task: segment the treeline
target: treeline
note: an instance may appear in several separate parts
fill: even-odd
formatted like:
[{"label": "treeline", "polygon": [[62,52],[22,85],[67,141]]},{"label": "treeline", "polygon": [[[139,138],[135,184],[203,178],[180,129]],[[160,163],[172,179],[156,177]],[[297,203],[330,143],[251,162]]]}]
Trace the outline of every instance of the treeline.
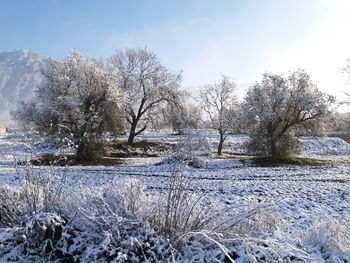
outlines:
[{"label": "treeline", "polygon": [[335,99],[319,90],[305,71],[300,69],[287,75],[265,73],[261,81],[250,87],[243,101],[239,101],[236,96],[236,83],[225,74],[216,83],[205,86],[197,97],[193,97],[189,92],[181,90],[182,73],[171,71],[162,64],[156,54],[146,49],[128,49],[116,51],[106,62],[83,55],[76,51],[70,52],[61,62],[51,61],[49,67],[44,72],[45,84],[36,90],[36,97],[22,102],[12,115],[23,127],[61,138],[69,138],[77,149],[77,158],[82,160],[87,159],[91,148],[91,142],[98,144],[104,134],[108,132],[117,135],[128,131],[128,143],[132,144],[137,136],[150,127],[169,127],[178,133],[182,133],[188,128],[208,128],[216,130],[220,136],[217,152],[220,156],[228,132],[243,131],[250,135],[249,149],[258,154],[272,156],[284,156],[297,151],[301,148],[297,135],[303,132],[319,132],[330,118],[332,105]]}]

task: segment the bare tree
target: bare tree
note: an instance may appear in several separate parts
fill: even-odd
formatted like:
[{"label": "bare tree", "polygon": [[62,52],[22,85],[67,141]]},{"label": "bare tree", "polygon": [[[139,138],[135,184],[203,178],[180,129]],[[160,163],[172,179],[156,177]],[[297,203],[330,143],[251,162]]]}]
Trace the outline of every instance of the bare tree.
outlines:
[{"label": "bare tree", "polygon": [[236,86],[236,84],[227,77],[228,76],[223,75],[221,80],[213,85],[208,85],[202,90],[199,98],[202,108],[207,115],[209,122],[210,128],[217,130],[220,136],[217,153],[219,155],[223,154],[222,153],[223,144],[226,138],[227,131],[233,126],[237,118],[237,100],[234,93]]},{"label": "bare tree", "polygon": [[175,104],[180,103],[182,93],[179,89],[180,83],[182,78],[182,74],[174,74],[161,64],[156,54],[145,49],[127,49],[118,51],[109,58],[109,63],[115,71],[118,77],[118,87],[124,91],[127,97],[125,107],[126,119],[130,126],[130,130],[128,143],[133,143],[135,137],[145,130],[152,119],[156,117],[160,108],[170,103]]},{"label": "bare tree", "polygon": [[244,107],[244,111],[246,115],[246,122],[248,126],[251,139],[249,145],[252,150],[260,154],[274,157],[281,156],[285,156],[298,151],[301,145],[296,136],[297,131],[302,132],[319,131],[322,127],[323,122],[325,118],[330,112],[330,104],[334,102],[334,98],[320,91],[312,82],[309,75],[302,70],[297,70],[287,78],[281,75],[273,74],[264,74],[261,82],[257,83],[248,90],[245,100]]}]

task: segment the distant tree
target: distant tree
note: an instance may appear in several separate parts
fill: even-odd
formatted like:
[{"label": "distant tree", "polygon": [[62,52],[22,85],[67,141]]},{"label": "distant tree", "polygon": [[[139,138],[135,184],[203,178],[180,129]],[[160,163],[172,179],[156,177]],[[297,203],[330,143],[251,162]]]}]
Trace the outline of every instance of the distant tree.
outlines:
[{"label": "distant tree", "polygon": [[170,104],[162,113],[165,125],[170,128],[175,132],[179,134],[184,134],[186,129],[198,129],[200,124],[201,116],[201,110],[199,106],[193,103],[191,103],[184,101],[186,102],[182,102],[180,106],[174,106]]},{"label": "distant tree", "polygon": [[297,70],[291,74],[288,78],[275,74],[264,74],[261,82],[257,83],[248,90],[243,107],[250,137],[249,148],[254,151],[260,154],[274,157],[281,156],[285,156],[297,152],[301,149],[301,144],[296,136],[296,132],[306,132],[317,131],[321,129],[326,116],[330,113],[330,105],[334,102],[334,98],[320,91],[312,82],[309,75],[302,70]]},{"label": "distant tree", "polygon": [[109,64],[111,65],[118,77],[118,87],[125,92],[126,96],[125,111],[127,121],[130,126],[130,130],[128,143],[133,143],[135,137],[144,131],[153,119],[157,117],[161,108],[168,104],[179,104],[181,101],[182,93],[179,89],[180,83],[182,78],[181,74],[173,74],[164,66],[160,62],[156,54],[145,49],[127,49],[118,51],[109,58]]},{"label": "distant tree", "polygon": [[21,129],[28,130],[33,130],[37,131],[42,132],[49,135],[56,133],[58,128],[58,114],[56,114],[50,106],[45,103],[40,102],[37,98],[31,98],[20,102],[16,110],[12,111],[11,114],[12,119],[16,120],[21,127]]},{"label": "distant tree", "polygon": [[331,122],[328,123],[332,124],[330,126],[331,131],[338,131],[349,132],[350,130],[350,113],[348,112],[335,112],[333,116],[332,117]]},{"label": "distant tree", "polygon": [[217,152],[218,156],[222,154],[222,150],[225,139],[226,139],[228,130],[233,127],[238,118],[237,113],[237,105],[238,105],[236,97],[234,93],[236,86],[237,85],[226,76],[224,74],[219,82],[212,85],[208,85],[201,91],[199,99],[201,106],[203,110],[206,114],[209,122],[209,127],[217,131],[218,131],[220,137]]},{"label": "distant tree", "polygon": [[[343,68],[343,72],[348,75],[349,80],[350,82],[350,58],[348,59],[347,60],[346,66]],[[350,105],[350,94],[349,92],[345,92],[346,98],[347,99],[344,99],[341,103],[346,105]]]},{"label": "distant tree", "polygon": [[28,103],[22,103],[18,110],[14,114],[16,119],[22,121],[26,121],[39,130],[48,131],[58,136],[64,136],[69,138],[73,141],[77,148],[77,158],[81,160],[87,160],[89,153],[89,147],[88,142],[92,140],[99,140],[101,136],[106,132],[116,130],[117,128],[122,129],[121,125],[123,101],[123,93],[116,88],[116,78],[113,72],[96,59],[84,56],[73,50],[60,64],[51,60],[50,67],[45,72],[46,81],[44,86],[40,87],[36,92],[36,98]]},{"label": "distant tree", "polygon": [[350,58],[348,59],[347,60],[345,67],[343,68],[343,72],[348,74],[349,76],[349,80],[350,78]]}]

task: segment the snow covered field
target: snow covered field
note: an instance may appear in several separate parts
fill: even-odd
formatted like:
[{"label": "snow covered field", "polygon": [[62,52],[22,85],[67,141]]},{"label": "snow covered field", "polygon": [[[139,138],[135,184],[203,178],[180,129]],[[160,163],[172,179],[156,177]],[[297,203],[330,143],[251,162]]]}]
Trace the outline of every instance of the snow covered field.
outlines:
[{"label": "snow covered field", "polygon": [[[272,168],[252,167],[248,163],[240,161],[236,158],[219,159],[206,157],[207,166],[203,168],[186,167],[184,173],[186,177],[190,179],[189,189],[203,193],[212,200],[216,200],[226,207],[265,203],[270,204],[269,211],[278,226],[269,238],[283,244],[295,245],[296,240],[315,228],[316,223],[336,222],[348,229],[344,240],[345,251],[339,252],[341,256],[337,257],[337,250],[328,255],[322,254],[322,248],[309,248],[308,253],[313,256],[303,262],[350,262],[349,240],[350,218],[350,156],[350,144],[338,138],[327,138],[303,137],[304,150],[299,156],[335,161],[333,165],[313,167],[280,167]],[[166,188],[167,181],[172,175],[173,167],[166,163],[159,163],[163,158],[128,158],[123,165],[116,167],[88,166],[78,166],[66,168],[37,168],[43,171],[48,170],[57,175],[66,175],[68,185],[72,186],[81,184],[91,187],[102,187],[123,179],[130,178],[141,180],[147,187],[146,192],[151,195]],[[58,152],[51,145],[42,143],[43,139],[39,137],[31,137],[31,142],[26,139],[24,135],[18,134],[0,134],[0,179],[2,183],[14,187],[19,185],[21,173],[17,171],[14,165],[14,159],[19,160],[41,152]],[[232,152],[240,156],[246,154],[244,144],[248,137],[244,135],[230,135],[224,145],[224,152]],[[143,139],[172,142],[179,142],[180,137],[164,132],[150,132],[140,137]],[[210,145],[215,149],[218,136],[211,134],[206,134]],[[237,257],[236,262],[260,262],[242,257]],[[248,255],[246,250],[243,254]]]}]

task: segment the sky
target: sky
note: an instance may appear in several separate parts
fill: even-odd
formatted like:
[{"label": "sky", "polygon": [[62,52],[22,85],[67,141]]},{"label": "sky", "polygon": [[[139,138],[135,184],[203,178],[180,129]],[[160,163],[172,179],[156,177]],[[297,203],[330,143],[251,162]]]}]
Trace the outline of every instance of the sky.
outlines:
[{"label": "sky", "polygon": [[63,58],[69,50],[75,49],[86,55],[106,59],[116,51],[127,47],[138,48],[146,48],[157,54],[163,64],[173,71],[183,71],[183,88],[196,93],[201,86],[218,81],[223,73],[227,75],[237,82],[240,94],[253,83],[261,80],[263,73],[269,72],[286,74],[298,68],[304,68],[310,75],[314,82],[322,90],[342,98],[345,91],[349,90],[349,76],[343,73],[342,69],[350,55],[350,1],[346,0],[188,0],[73,0],[0,0],[0,51],[10,51],[20,49],[28,49],[58,60]]}]

